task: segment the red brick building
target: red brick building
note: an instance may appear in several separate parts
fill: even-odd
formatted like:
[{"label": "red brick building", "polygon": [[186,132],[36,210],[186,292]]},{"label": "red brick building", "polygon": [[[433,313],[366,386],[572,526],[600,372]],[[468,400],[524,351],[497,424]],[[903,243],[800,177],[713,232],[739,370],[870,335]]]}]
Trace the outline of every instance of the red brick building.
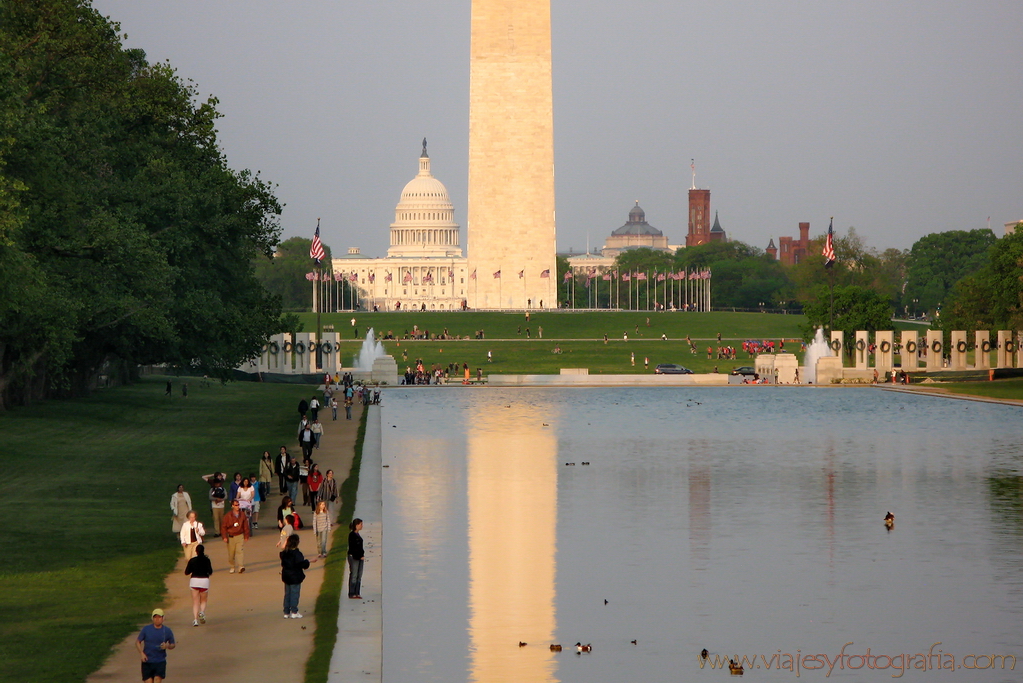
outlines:
[{"label": "red brick building", "polygon": [[[798,224],[799,232],[799,239],[795,239],[790,236],[783,236],[779,237],[779,243],[777,251],[777,259],[781,261],[784,265],[794,265],[803,261],[806,257],[810,242],[809,233],[810,226],[809,222],[801,222]],[[768,248],[768,254],[773,246],[773,238],[771,243]]]},{"label": "red brick building", "polygon": [[686,247],[701,245],[711,241],[710,230],[710,189],[689,189],[689,209],[688,232],[686,236]]}]

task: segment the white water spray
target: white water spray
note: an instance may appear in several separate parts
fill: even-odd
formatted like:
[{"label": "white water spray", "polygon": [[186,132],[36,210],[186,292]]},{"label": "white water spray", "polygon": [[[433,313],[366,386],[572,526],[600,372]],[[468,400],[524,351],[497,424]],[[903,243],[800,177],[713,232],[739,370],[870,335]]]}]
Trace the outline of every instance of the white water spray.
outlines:
[{"label": "white water spray", "polygon": [[354,360],[354,368],[357,370],[372,371],[373,367],[373,361],[377,358],[387,356],[383,343],[375,339],[374,329],[370,328],[367,333],[364,341],[359,353]]},{"label": "white water spray", "polygon": [[808,345],[807,350],[804,356],[804,382],[809,383],[816,384],[816,366],[818,358],[833,356],[834,354],[829,344],[824,337],[823,328],[818,328],[812,342]]}]

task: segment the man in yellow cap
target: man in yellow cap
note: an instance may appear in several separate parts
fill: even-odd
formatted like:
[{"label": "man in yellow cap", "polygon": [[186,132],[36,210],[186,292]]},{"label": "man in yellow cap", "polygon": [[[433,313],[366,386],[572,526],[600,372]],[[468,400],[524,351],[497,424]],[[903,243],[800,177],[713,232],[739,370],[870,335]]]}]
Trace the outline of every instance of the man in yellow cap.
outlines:
[{"label": "man in yellow cap", "polygon": [[161,683],[166,676],[166,651],[176,647],[174,636],[170,628],[164,626],[164,611],[158,608],[152,611],[152,623],[143,627],[136,641],[136,645],[141,657],[141,668],[142,678],[145,683]]}]

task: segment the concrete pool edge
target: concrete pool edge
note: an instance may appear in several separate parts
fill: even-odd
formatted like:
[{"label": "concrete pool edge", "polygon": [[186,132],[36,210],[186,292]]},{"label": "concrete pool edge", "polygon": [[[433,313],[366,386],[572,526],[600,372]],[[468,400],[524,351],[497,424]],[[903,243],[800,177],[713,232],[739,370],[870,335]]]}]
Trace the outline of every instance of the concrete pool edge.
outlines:
[{"label": "concrete pool edge", "polygon": [[379,407],[368,406],[369,413],[363,448],[355,515],[363,520],[363,536],[366,555],[362,586],[363,600],[350,600],[343,590],[338,615],[338,633],[329,668],[328,683],[351,683],[355,681],[382,680],[382,587],[381,583],[382,545],[382,477],[381,412]]}]

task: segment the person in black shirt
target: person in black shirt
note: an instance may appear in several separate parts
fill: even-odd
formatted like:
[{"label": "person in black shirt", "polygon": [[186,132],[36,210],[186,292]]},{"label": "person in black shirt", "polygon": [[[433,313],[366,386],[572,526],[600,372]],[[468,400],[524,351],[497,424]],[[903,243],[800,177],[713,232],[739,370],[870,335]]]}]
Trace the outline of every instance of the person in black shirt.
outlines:
[{"label": "person in black shirt", "polygon": [[350,526],[351,530],[348,540],[348,561],[350,569],[349,586],[349,599],[361,599],[360,591],[365,557],[362,537],[358,532],[363,528],[362,519],[354,518]]},{"label": "person in black shirt", "polygon": [[195,548],[196,554],[187,563],[184,573],[191,576],[189,584],[192,596],[193,614],[194,619],[193,626],[206,623],[205,613],[207,604],[210,582],[209,578],[213,571],[210,559],[205,554],[204,546],[200,544]]}]

